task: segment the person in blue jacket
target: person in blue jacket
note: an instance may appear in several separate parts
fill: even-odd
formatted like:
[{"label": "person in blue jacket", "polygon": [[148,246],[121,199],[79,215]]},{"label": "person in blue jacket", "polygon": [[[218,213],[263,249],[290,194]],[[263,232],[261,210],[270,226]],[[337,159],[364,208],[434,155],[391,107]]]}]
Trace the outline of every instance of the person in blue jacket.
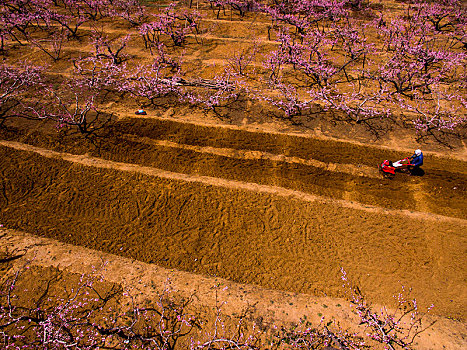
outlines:
[{"label": "person in blue jacket", "polygon": [[413,155],[410,158],[410,164],[411,162],[410,170],[412,174],[421,172],[420,171],[420,166],[424,165],[423,164],[423,154],[421,150],[420,149],[416,149],[418,150],[415,150]]}]

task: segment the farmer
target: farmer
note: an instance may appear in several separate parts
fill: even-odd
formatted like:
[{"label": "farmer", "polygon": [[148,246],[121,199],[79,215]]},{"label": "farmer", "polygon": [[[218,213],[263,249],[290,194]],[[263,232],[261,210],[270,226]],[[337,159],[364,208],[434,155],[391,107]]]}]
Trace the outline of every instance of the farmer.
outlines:
[{"label": "farmer", "polygon": [[418,150],[415,150],[413,155],[409,158],[411,163],[409,167],[411,174],[419,174],[421,171],[420,166],[424,165],[423,164],[423,154],[421,150],[420,149],[416,149]]}]

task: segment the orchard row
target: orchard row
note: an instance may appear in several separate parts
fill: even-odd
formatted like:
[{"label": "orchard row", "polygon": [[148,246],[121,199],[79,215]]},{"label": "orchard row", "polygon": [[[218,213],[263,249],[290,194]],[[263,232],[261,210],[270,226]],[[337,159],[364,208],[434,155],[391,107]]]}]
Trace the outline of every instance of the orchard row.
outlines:
[{"label": "orchard row", "polygon": [[[51,277],[41,278],[33,288],[29,279],[34,266],[27,261],[24,266],[5,277],[0,285],[0,343],[4,349],[156,349],[163,350],[186,349],[242,349],[246,350],[273,349],[325,349],[336,348],[352,350],[368,349],[376,343],[383,344],[385,349],[414,349],[415,338],[426,329],[422,325],[423,314],[419,311],[416,301],[405,298],[408,294],[405,290],[397,296],[397,311],[385,310],[378,312],[368,303],[360,291],[349,282],[346,272],[342,271],[343,287],[347,292],[358,318],[365,329],[366,337],[344,330],[336,321],[324,322],[324,316],[320,324],[314,325],[305,318],[293,326],[282,326],[268,325],[269,329],[251,324],[246,316],[240,316],[238,321],[227,323],[222,314],[222,303],[216,306],[214,322],[209,322],[198,314],[191,311],[195,296],[184,299],[178,296],[168,280],[159,296],[151,300],[137,301],[134,295],[118,285],[106,285],[103,278],[106,263],[92,272],[71,280],[69,289],[60,284],[71,278],[57,269]],[[2,265],[18,258],[14,252],[1,260]]]},{"label": "orchard row", "polygon": [[[1,52],[6,56],[13,56],[18,48],[27,47],[42,53],[51,62],[48,66],[26,63],[0,66],[0,117],[2,121],[14,117],[53,119],[60,125],[77,126],[83,134],[92,132],[92,122],[101,118],[100,104],[111,99],[118,100],[129,96],[150,105],[168,97],[204,108],[218,110],[241,98],[265,104],[290,119],[310,111],[331,113],[336,120],[370,125],[382,120],[401,121],[418,132],[420,136],[454,132],[466,126],[467,54],[466,9],[460,0],[443,0],[428,2],[416,0],[403,5],[403,9],[392,11],[365,1],[349,0],[211,0],[145,3],[139,1],[101,0],[7,0],[0,5],[0,24]],[[225,58],[221,70],[214,70],[208,80],[191,76],[181,49],[205,46],[208,15],[221,23],[233,17],[245,21],[255,17],[264,28],[264,33]],[[69,59],[73,69],[71,74],[64,74],[60,84],[51,82],[50,66],[66,59],[65,48],[70,45],[81,46],[89,42],[93,49],[82,56]],[[150,64],[133,59],[127,49],[136,39],[151,58]],[[116,36],[98,28],[97,23],[116,23],[125,23],[128,34]],[[40,101],[34,98],[38,90],[46,92]]]}]

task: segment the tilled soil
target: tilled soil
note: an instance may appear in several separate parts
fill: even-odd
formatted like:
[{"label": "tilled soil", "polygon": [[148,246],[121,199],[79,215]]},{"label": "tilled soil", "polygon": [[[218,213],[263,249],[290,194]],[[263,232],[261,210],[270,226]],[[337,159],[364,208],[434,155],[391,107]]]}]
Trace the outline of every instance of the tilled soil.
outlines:
[{"label": "tilled soil", "polygon": [[[367,176],[358,173],[358,164],[366,165],[384,154],[375,148],[337,143],[341,148],[336,152],[335,142],[257,133],[232,132],[234,141],[229,140],[231,130],[199,127],[194,125],[150,120],[156,125],[154,134],[141,128],[138,134],[130,127],[123,129],[133,120],[124,120],[109,139],[101,140],[99,149],[83,141],[68,142],[37,134],[15,133],[17,139],[62,152],[41,151],[23,143],[21,147],[4,141],[1,149],[2,186],[0,200],[0,222],[7,227],[163,266],[206,275],[223,277],[237,282],[257,284],[268,288],[319,295],[341,296],[340,267],[344,268],[373,300],[389,304],[402,285],[411,287],[421,306],[436,305],[435,313],[458,318],[465,318],[465,191],[466,175],[460,161],[427,156],[424,177],[410,177],[400,173],[394,180],[383,179],[376,172]],[[337,164],[354,163],[355,171],[341,172],[306,165],[261,159],[244,159],[172,147],[155,146],[147,139],[175,141],[179,144],[226,147],[310,158],[301,149],[308,149],[318,161]],[[442,166],[450,163],[458,172],[441,171]],[[135,134],[146,141],[138,142],[128,137]],[[201,136],[192,139],[192,132]]]}]

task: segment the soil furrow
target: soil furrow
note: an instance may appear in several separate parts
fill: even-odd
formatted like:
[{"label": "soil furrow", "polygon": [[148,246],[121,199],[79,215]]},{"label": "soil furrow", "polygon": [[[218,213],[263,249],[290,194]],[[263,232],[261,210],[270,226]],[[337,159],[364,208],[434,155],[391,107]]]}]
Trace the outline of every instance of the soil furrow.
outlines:
[{"label": "soil furrow", "polygon": [[[371,146],[348,140],[336,140],[329,138],[314,138],[304,135],[274,132],[267,132],[259,130],[246,130],[234,126],[220,125],[215,126],[178,120],[154,117],[150,118],[132,117],[126,117],[115,124],[115,131],[122,134],[132,134],[136,136],[167,140],[174,142],[197,146],[207,146],[223,148],[243,149],[254,150],[308,159],[310,158],[327,163],[360,164],[376,168],[379,163],[385,159],[396,160],[404,158],[410,150],[396,150],[375,145]],[[429,152],[425,152],[427,159],[426,163],[435,169],[454,172],[463,174],[467,174],[464,158],[457,159],[450,155]]]},{"label": "soil furrow", "polygon": [[265,159],[277,162],[281,162],[293,164],[301,164],[323,169],[329,171],[333,171],[345,173],[356,176],[361,176],[380,179],[382,177],[375,168],[362,165],[358,167],[352,164],[327,163],[312,159],[305,159],[292,156],[292,157],[281,154],[274,154],[267,152],[246,150],[227,148],[222,148],[207,146],[199,146],[182,144],[165,140],[156,140],[148,138],[135,137],[131,135],[127,135],[125,138],[134,142],[148,143],[149,144],[158,146],[182,149],[197,152],[232,158],[250,160],[260,160]]},{"label": "soil furrow", "polygon": [[133,172],[164,178],[181,181],[202,183],[206,185],[214,186],[272,194],[284,197],[291,197],[309,202],[335,203],[343,207],[372,212],[376,212],[402,214],[411,217],[424,218],[430,220],[438,220],[459,222],[465,224],[467,220],[429,213],[392,209],[343,200],[333,199],[304,192],[288,189],[283,187],[263,185],[251,182],[245,182],[207,176],[200,176],[173,172],[161,169],[133,164],[111,161],[85,155],[75,155],[67,153],[62,153],[46,149],[36,147],[16,142],[6,141],[0,141],[0,145],[24,151],[36,153],[49,158],[57,158],[91,167]]},{"label": "soil furrow", "polygon": [[[175,173],[209,177],[283,188],[338,200],[352,200],[364,205],[400,210],[422,211],[416,208],[425,208],[427,212],[444,216],[466,218],[465,201],[467,186],[467,174],[463,173],[465,162],[437,157],[428,154],[426,158],[425,175],[411,177],[399,173],[394,180],[379,178],[376,174],[377,166],[366,165],[385,155],[383,149],[368,147],[330,140],[323,140],[283,134],[263,133],[203,126],[158,119],[125,119],[114,122],[110,135],[98,138],[94,144],[79,136],[61,137],[55,133],[45,134],[32,126],[28,129],[15,129],[14,133],[1,135],[5,138],[57,151],[79,155],[84,154],[113,161],[156,168]],[[397,157],[403,153],[393,151]],[[374,176],[362,176],[367,172]]]}]

